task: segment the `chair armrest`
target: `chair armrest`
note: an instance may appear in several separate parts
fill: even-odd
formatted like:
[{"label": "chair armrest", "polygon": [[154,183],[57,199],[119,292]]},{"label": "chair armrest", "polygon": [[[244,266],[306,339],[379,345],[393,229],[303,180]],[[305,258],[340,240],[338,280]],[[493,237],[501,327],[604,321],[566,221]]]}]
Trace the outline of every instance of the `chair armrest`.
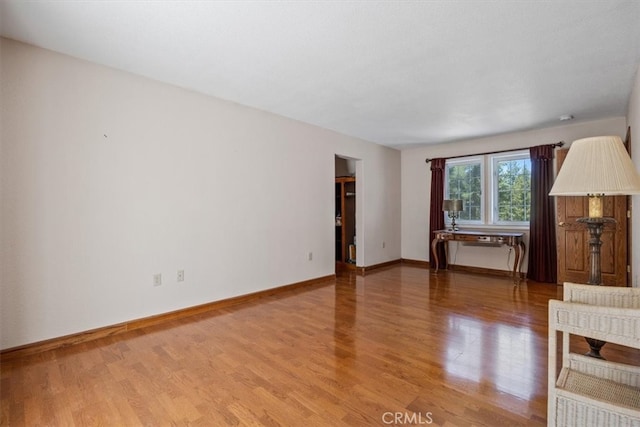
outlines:
[{"label": "chair armrest", "polygon": [[640,309],[595,306],[586,304],[553,300],[549,300],[549,331],[555,330],[592,338],[635,348],[640,348]]},{"label": "chair armrest", "polygon": [[640,309],[640,288],[601,286],[579,284],[568,282],[563,283],[563,301],[572,302],[601,306],[627,308],[635,308]]}]

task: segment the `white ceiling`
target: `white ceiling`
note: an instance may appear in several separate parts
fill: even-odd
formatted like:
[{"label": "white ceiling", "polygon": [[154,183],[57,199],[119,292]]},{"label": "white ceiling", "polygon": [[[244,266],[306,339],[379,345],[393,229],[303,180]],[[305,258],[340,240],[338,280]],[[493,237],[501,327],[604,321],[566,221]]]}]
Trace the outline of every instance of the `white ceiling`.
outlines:
[{"label": "white ceiling", "polygon": [[327,128],[396,148],[459,140],[560,124],[559,116],[572,113],[578,121],[625,115],[634,76],[640,63],[640,1],[315,1],[28,1],[0,0],[0,32],[3,36]]}]

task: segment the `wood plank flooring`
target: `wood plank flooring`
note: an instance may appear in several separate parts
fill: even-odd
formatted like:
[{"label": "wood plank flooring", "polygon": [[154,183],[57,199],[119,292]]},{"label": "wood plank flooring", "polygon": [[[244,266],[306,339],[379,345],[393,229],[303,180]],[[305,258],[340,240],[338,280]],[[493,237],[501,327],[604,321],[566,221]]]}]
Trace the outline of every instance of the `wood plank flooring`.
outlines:
[{"label": "wood plank flooring", "polygon": [[[442,271],[435,275],[426,269],[402,265],[359,276],[348,273],[328,282],[286,292],[252,302],[14,360],[1,364],[1,426],[88,426],[187,425],[328,426],[423,425],[446,426],[546,426],[547,300],[561,297],[562,287],[528,281],[517,287],[507,278]],[[603,351],[607,357],[640,360],[640,356],[607,345]]]}]

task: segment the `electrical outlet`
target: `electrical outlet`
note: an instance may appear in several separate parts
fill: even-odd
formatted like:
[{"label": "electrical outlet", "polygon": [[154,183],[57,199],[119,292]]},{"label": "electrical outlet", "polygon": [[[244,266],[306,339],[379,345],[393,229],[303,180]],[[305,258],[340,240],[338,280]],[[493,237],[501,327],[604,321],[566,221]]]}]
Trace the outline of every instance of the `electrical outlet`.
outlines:
[{"label": "electrical outlet", "polygon": [[308,254],[308,260],[311,261],[313,260],[313,254],[314,253],[310,252]]},{"label": "electrical outlet", "polygon": [[183,282],[184,280],[184,270],[178,270],[177,273],[177,281],[179,282]]},{"label": "electrical outlet", "polygon": [[162,275],[159,273],[153,275],[153,285],[156,286],[160,286],[162,283]]}]

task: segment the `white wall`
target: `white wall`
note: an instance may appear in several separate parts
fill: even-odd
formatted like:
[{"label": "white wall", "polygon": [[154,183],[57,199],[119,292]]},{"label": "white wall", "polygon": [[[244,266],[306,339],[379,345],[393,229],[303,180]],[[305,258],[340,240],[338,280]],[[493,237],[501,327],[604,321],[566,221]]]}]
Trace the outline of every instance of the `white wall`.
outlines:
[{"label": "white wall", "polygon": [[[322,276],[334,274],[334,154],[361,159],[358,163],[358,264],[365,266],[400,258],[400,152],[323,129],[2,38],[1,43],[0,223],[1,333],[0,348],[4,349]],[[154,288],[151,276],[162,272],[163,284]],[[185,269],[185,283],[176,283],[177,269]]]},{"label": "white wall", "polygon": [[[631,155],[637,169],[640,170],[640,69],[636,72],[635,81],[630,98],[628,109],[627,123],[631,128]],[[640,287],[640,196],[632,196],[632,277],[632,282],[634,287]]]},{"label": "white wall", "polygon": [[[402,258],[427,261],[430,257],[429,224],[429,208],[431,177],[430,166],[424,159],[486,152],[496,150],[516,149],[562,141],[566,142],[565,149],[575,140],[586,137],[612,134],[624,137],[626,130],[624,117],[609,119],[579,123],[542,129],[446,144],[441,144],[407,150],[403,150],[401,155],[402,189]],[[452,243],[450,256],[455,258],[455,264],[501,270],[507,270],[507,262],[513,263],[513,256],[509,259],[509,247],[487,248],[469,247]],[[527,269],[526,254],[522,271]],[[528,233],[524,241],[528,244]]]}]

